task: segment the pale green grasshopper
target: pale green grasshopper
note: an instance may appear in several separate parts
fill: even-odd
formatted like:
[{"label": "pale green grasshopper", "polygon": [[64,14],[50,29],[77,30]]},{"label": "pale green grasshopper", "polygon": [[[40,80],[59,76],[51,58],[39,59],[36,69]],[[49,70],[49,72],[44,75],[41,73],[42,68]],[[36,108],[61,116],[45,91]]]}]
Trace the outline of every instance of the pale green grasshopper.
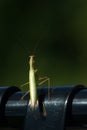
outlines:
[{"label": "pale green grasshopper", "polygon": [[[35,107],[38,106],[38,98],[37,94],[38,96],[36,82],[35,73],[37,73],[37,69],[34,69],[34,56],[32,55],[30,56],[29,65],[29,69],[30,67],[29,72],[29,82],[25,83],[26,84],[21,85],[21,87],[27,84],[29,84],[29,88],[30,90],[29,91],[24,94],[26,95],[23,95],[21,99],[25,99],[24,98],[28,93],[30,93],[30,99],[29,104],[32,109],[32,111],[35,110]],[[50,87],[49,89],[50,85],[50,78],[46,77],[39,77],[38,80],[40,81],[39,85],[41,85],[46,82],[48,82],[48,97],[50,97]],[[44,115],[46,116],[46,112],[44,112],[45,114]],[[43,105],[43,110],[44,108],[44,103]]]}]

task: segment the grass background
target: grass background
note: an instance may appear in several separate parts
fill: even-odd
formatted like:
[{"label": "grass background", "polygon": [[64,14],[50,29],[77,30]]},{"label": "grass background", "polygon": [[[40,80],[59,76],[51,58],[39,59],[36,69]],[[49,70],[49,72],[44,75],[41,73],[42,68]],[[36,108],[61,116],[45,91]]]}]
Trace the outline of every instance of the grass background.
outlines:
[{"label": "grass background", "polygon": [[[29,57],[34,51],[35,50],[35,68],[37,68],[40,75],[42,76],[46,76],[50,77],[51,81],[51,86],[57,86],[77,84],[82,84],[87,85],[87,1],[85,0],[73,0],[69,1],[69,0],[64,1],[64,0],[60,1],[56,0],[52,1],[53,0],[43,0],[45,1],[35,0],[31,1],[27,0],[6,0],[2,1],[2,0],[0,2],[0,86],[7,86],[14,85],[19,86],[24,83],[28,81],[29,62],[28,64]],[[37,45],[36,50],[35,49],[36,44]]]}]

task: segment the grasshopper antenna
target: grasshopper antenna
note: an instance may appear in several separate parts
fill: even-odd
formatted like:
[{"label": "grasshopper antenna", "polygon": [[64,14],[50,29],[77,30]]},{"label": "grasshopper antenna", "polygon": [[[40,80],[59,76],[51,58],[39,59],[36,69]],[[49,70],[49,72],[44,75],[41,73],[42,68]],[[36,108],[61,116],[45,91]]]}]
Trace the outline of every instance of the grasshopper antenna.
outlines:
[{"label": "grasshopper antenna", "polygon": [[33,49],[32,53],[34,56],[36,52],[39,44],[40,44],[41,39],[42,41],[43,36],[41,36],[39,40],[37,40],[33,43],[35,43],[35,45]]},{"label": "grasshopper antenna", "polygon": [[40,43],[40,39],[39,41],[37,41],[33,50],[33,56],[36,52],[37,48]]}]

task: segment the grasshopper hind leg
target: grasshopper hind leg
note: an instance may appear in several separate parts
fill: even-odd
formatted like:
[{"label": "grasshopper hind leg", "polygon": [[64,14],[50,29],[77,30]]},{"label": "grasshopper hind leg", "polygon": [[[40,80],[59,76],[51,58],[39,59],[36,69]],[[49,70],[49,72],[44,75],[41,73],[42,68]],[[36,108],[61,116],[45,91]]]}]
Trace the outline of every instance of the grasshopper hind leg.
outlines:
[{"label": "grasshopper hind leg", "polygon": [[48,96],[49,100],[51,96],[50,95],[50,78],[46,77],[41,77],[40,76],[39,81],[42,81],[38,84],[39,86],[47,82],[48,86]]},{"label": "grasshopper hind leg", "polygon": [[[24,100],[25,96],[29,94],[29,91],[27,91],[21,98],[21,100]],[[27,82],[23,84],[19,87],[22,88],[28,84],[30,83],[28,82]]]},{"label": "grasshopper hind leg", "polygon": [[26,96],[27,94],[28,96],[29,92],[28,90],[21,98],[21,101],[22,99],[23,101]]}]

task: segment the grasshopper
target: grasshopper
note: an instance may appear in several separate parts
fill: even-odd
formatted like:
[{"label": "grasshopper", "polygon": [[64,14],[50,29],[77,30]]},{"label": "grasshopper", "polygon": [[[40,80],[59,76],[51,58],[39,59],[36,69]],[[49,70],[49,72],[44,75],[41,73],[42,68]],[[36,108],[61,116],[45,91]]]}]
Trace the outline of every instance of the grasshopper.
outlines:
[{"label": "grasshopper", "polygon": [[[24,98],[28,93],[30,93],[30,99],[29,104],[32,109],[32,112],[38,104],[38,98],[37,94],[38,96],[36,82],[36,78],[35,74],[37,73],[37,69],[34,69],[34,56],[32,55],[30,56],[28,57],[30,57],[29,64],[29,69],[30,67],[29,72],[29,82],[26,83],[20,86],[22,87],[27,84],[29,84],[30,91],[26,92],[25,95],[22,96],[21,99],[25,99]],[[37,79],[41,82],[37,85],[42,85],[43,83],[48,82],[48,86],[50,87],[50,78],[49,78],[45,76],[46,77],[40,77]],[[48,97],[50,97],[50,92],[48,88]],[[43,105],[43,110],[44,108],[44,103]]]}]

